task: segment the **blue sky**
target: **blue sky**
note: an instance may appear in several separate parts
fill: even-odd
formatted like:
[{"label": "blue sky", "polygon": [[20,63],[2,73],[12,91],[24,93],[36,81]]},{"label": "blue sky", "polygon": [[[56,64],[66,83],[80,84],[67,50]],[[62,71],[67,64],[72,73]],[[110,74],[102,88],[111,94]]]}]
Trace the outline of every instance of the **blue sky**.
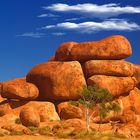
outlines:
[{"label": "blue sky", "polygon": [[133,55],[126,60],[140,65],[140,1],[138,0],[73,0],[0,0],[0,15],[1,19],[0,24],[0,75],[0,81],[3,81],[15,78],[20,77],[26,76],[29,70],[35,65],[46,61],[53,55],[60,44],[67,41],[75,41],[79,42],[84,41],[90,41],[99,40],[106,37],[111,35],[118,34],[126,36],[130,40],[132,47],[133,51]]}]

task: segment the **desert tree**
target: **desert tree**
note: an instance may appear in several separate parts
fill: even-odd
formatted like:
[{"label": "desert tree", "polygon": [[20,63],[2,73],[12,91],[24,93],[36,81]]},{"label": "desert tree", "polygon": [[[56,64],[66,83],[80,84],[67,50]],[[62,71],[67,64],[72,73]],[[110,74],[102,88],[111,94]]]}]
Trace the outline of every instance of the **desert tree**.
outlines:
[{"label": "desert tree", "polygon": [[91,131],[90,130],[90,120],[93,115],[94,112],[91,113],[90,110],[91,109],[94,107],[98,107],[100,119],[99,127],[100,129],[100,124],[102,123],[102,119],[108,116],[106,115],[111,111],[115,111],[115,112],[120,110],[119,104],[117,102],[113,101],[113,97],[111,93],[106,89],[102,88],[98,88],[100,87],[96,85],[92,86],[90,86],[84,87],[84,88],[81,94],[80,93],[81,98],[76,102],[74,103],[74,101],[70,103],[74,104],[80,103],[81,104],[85,107],[85,111],[86,125],[87,132]]}]

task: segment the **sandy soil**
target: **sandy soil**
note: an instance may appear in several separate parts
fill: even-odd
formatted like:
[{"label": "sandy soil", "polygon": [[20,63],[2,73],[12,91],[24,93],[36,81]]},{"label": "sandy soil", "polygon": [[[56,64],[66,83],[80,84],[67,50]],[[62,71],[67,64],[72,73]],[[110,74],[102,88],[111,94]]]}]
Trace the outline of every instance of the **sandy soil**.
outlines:
[{"label": "sandy soil", "polygon": [[[0,137],[0,140],[59,140],[57,139],[59,138],[54,137],[42,136],[32,136],[25,135],[21,136],[6,136]],[[67,140],[65,139],[59,139],[60,140]]]},{"label": "sandy soil", "polygon": [[[32,136],[25,135],[21,136],[6,136],[0,137],[0,140],[73,140],[73,139],[62,139],[55,137],[41,136]],[[125,139],[128,140],[140,140],[140,138],[135,138],[137,139],[133,138],[131,139]],[[121,139],[112,139],[115,140],[123,140]],[[109,140],[105,138],[106,139],[101,139],[104,140]],[[78,140],[79,139],[75,139],[74,140]]]}]

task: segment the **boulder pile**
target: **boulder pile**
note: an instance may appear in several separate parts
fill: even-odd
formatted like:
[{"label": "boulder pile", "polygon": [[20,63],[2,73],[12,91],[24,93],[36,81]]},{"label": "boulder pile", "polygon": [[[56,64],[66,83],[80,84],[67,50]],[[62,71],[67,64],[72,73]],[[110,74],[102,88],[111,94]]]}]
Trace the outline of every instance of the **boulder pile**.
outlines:
[{"label": "boulder pile", "polygon": [[[25,78],[19,78],[4,82],[0,82],[0,92],[1,96],[0,111],[0,117],[1,127],[6,124],[2,121],[5,117],[9,123],[13,123],[11,115],[14,115],[14,119],[19,118],[23,126],[32,126],[39,127],[41,122],[48,122],[52,120],[58,121],[60,119],[68,121],[68,119],[79,119],[83,121],[86,119],[84,115],[85,109],[82,105],[78,106],[73,106],[68,102],[71,100],[77,100],[79,99],[84,87],[88,86],[97,85],[102,88],[108,89],[115,99],[119,102],[121,109],[117,114],[110,113],[107,118],[104,119],[103,122],[107,123],[113,120],[118,121],[118,119],[121,123],[129,125],[128,123],[135,125],[136,127],[140,127],[140,108],[140,65],[136,65],[126,61],[124,59],[128,57],[132,54],[132,50],[131,46],[129,42],[125,37],[118,35],[114,35],[99,41],[93,42],[83,42],[79,43],[75,42],[71,42],[63,43],[57,50],[54,56],[47,62],[39,64],[35,66],[30,70]],[[98,113],[94,113],[91,119],[92,123],[99,123],[99,118]],[[91,112],[96,110],[98,112],[97,108],[92,108]],[[8,119],[7,118],[8,114],[10,118]]]}]

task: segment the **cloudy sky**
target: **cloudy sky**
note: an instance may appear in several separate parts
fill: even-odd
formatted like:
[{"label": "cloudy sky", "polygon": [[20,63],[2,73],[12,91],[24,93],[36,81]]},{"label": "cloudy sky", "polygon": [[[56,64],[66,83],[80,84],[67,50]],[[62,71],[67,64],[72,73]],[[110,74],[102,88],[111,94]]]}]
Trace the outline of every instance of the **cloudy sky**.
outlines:
[{"label": "cloudy sky", "polygon": [[130,40],[132,47],[133,51],[133,55],[126,60],[140,65],[140,0],[11,0],[0,0],[0,15],[1,19],[0,24],[0,66],[1,64],[0,73],[0,81],[3,81],[18,77],[22,77],[26,75],[29,70],[35,65],[46,61],[53,55],[61,43],[68,41],[75,41],[79,42],[84,41],[92,41],[99,40],[106,37],[111,35],[118,34],[126,36]]}]

